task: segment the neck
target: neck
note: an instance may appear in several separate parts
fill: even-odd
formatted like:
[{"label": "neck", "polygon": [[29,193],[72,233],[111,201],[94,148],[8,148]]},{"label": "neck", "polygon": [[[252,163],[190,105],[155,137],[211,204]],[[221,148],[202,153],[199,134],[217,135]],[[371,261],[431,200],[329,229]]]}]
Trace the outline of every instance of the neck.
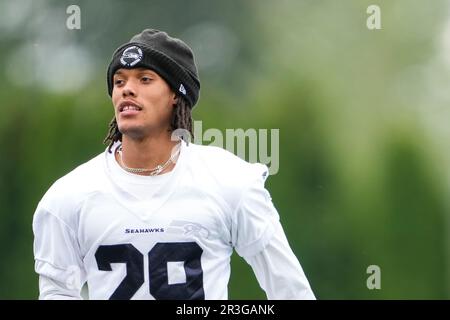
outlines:
[{"label": "neck", "polygon": [[[179,142],[170,140],[170,132],[166,135],[157,137],[148,137],[141,139],[133,139],[126,135],[123,135],[122,140],[122,158],[121,160],[116,153],[116,159],[120,165],[122,160],[124,165],[130,168],[153,168],[166,162],[170,158],[172,150]],[[171,171],[175,165],[174,163],[170,163],[161,173],[165,173]],[[149,175],[145,173],[136,173],[142,175]]]}]

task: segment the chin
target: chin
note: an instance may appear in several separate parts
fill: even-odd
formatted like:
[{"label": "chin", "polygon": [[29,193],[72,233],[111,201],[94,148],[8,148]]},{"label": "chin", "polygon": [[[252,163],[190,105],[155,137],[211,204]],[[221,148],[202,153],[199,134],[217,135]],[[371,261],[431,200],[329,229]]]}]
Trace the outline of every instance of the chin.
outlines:
[{"label": "chin", "polygon": [[119,130],[122,134],[134,139],[139,139],[145,137],[145,130],[141,126],[131,125],[119,125]]}]

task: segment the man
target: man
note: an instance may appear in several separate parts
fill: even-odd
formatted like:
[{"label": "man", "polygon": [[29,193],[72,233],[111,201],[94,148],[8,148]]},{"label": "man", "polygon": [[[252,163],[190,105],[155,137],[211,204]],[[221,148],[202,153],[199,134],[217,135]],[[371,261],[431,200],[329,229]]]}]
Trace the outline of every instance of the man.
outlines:
[{"label": "man", "polygon": [[[82,285],[87,282],[89,298],[94,299],[228,299],[227,287],[230,275],[230,257],[234,248],[252,267],[260,284],[269,299],[315,299],[314,295],[299,263],[289,246],[268,192],[263,185],[268,173],[267,167],[261,164],[250,164],[221,148],[191,144],[186,136],[192,133],[191,110],[198,100],[200,84],[192,51],[185,43],[158,30],[146,29],[116,50],[109,66],[107,75],[108,91],[111,96],[115,114],[106,141],[109,145],[104,152],[61,178],[52,185],[38,205],[33,219],[35,268],[39,275],[40,299],[79,299]],[[175,139],[173,132],[182,132]]]}]

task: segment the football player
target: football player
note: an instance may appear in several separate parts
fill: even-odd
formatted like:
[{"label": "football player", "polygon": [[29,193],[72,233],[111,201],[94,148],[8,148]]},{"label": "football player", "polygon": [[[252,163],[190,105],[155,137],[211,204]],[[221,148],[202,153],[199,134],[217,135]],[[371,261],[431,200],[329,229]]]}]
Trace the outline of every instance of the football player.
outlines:
[{"label": "football player", "polygon": [[301,266],[289,245],[269,193],[263,186],[269,169],[263,164],[250,164],[222,148],[192,144],[185,136],[192,133],[191,111],[199,98],[200,82],[192,51],[184,42],[158,30],[146,29],[118,48],[114,53],[107,72],[108,89],[115,112],[105,141],[108,146],[103,153],[76,168],[53,184],[38,204],[33,220],[35,269],[39,276],[40,299],[80,299],[82,286],[87,283],[89,299],[228,299],[227,288],[230,276],[230,258],[234,248],[251,266],[259,283],[269,299],[316,299]]}]

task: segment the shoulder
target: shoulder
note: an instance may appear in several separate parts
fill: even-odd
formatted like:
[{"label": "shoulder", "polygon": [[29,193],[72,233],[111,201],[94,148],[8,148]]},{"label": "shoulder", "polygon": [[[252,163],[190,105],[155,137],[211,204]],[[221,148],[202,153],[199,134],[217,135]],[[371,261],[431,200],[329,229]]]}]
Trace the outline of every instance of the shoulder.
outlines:
[{"label": "shoulder", "polygon": [[[189,145],[193,150],[193,154],[197,161],[204,165],[204,169],[209,171],[209,173],[221,179],[220,180],[225,182],[231,179],[234,185],[247,183],[256,178],[260,178],[264,181],[268,176],[268,169],[266,165],[259,163],[250,163],[244,160],[227,150],[216,146],[207,146],[192,144]],[[237,179],[241,182],[236,181]]]},{"label": "shoulder", "polygon": [[237,203],[243,192],[255,184],[263,187],[268,174],[268,169],[266,165],[259,163],[250,163],[240,158],[227,150],[213,146],[203,146],[190,143],[189,146],[191,149],[190,165],[195,168],[195,175],[201,178],[200,183],[207,180],[210,181],[206,185],[222,195],[225,199],[227,203]]},{"label": "shoulder", "polygon": [[38,208],[51,213],[61,218],[79,207],[84,199],[90,194],[95,192],[101,188],[102,181],[104,180],[103,160],[104,154],[99,154],[99,155],[80,165],[65,175],[54,182],[44,195],[39,203]]}]

